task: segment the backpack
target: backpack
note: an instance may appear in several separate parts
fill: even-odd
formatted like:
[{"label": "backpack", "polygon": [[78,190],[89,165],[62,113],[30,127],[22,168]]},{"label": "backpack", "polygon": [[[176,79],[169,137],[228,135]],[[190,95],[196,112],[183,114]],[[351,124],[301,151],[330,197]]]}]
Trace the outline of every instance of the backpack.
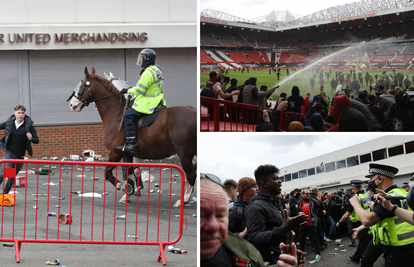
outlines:
[{"label": "backpack", "polygon": [[[205,86],[202,90],[199,96],[206,97],[217,99],[217,95],[214,94],[213,87],[214,84],[209,82],[207,82]],[[210,106],[208,107],[213,108],[213,103],[209,102],[201,101],[201,105],[204,107]]]}]

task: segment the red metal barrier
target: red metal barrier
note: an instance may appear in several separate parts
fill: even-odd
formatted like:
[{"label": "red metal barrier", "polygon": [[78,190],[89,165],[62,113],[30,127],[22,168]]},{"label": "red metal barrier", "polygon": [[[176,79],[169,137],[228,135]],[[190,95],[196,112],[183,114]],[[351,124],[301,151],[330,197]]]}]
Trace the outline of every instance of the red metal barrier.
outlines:
[{"label": "red metal barrier", "polygon": [[255,128],[259,121],[260,114],[259,113],[259,107],[225,100],[221,100],[205,97],[200,97],[200,132],[207,132],[212,131],[216,132],[220,131],[241,132],[254,132]]},{"label": "red metal barrier", "polygon": [[[0,166],[3,166],[4,177],[15,177],[15,168],[5,168],[5,163],[24,163],[23,168],[18,175],[25,178],[26,184],[22,187],[16,187],[16,178],[12,191],[15,201],[13,207],[1,206],[0,231],[0,242],[14,242],[16,262],[20,262],[20,249],[22,242],[43,243],[134,245],[158,245],[160,250],[157,260],[166,265],[165,252],[165,246],[177,243],[181,239],[183,228],[183,216],[185,181],[185,175],[182,169],[175,165],[169,164],[116,163],[104,162],[49,161],[36,160],[0,160]],[[117,203],[125,193],[117,190],[111,183],[105,183],[104,174],[107,166],[115,166],[114,175],[117,179],[124,182],[121,167],[136,168],[143,178],[149,177],[148,182],[144,182],[144,188],[141,197],[131,196],[131,203]],[[174,200],[180,200],[180,208],[173,208]],[[47,167],[46,175],[41,175],[42,168]],[[72,219],[71,223],[65,224],[65,219]],[[59,222],[59,214],[62,214],[62,222]],[[4,191],[5,180],[1,186]]]},{"label": "red metal barrier", "polygon": [[278,130],[283,131],[288,131],[289,125],[292,121],[298,121],[305,125],[306,114],[302,114],[298,113],[284,111],[283,113],[282,111],[279,127],[280,129]]}]

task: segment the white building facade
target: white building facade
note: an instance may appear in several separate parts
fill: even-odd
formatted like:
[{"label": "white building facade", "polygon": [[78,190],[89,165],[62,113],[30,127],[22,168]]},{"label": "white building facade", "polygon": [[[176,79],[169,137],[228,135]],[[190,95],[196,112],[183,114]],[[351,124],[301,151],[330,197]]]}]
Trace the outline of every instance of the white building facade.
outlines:
[{"label": "white building facade", "polygon": [[[399,169],[399,171],[394,179],[394,183],[400,187],[402,186],[403,182],[409,182],[411,175],[414,171],[414,136],[392,135],[379,138],[317,157],[301,162],[281,168],[279,177],[283,180],[282,190],[287,193],[296,188],[304,189],[316,186],[323,190],[330,192],[334,192],[341,188],[345,189],[351,187],[350,181],[354,179],[359,179],[363,181],[370,180],[364,176],[369,174],[368,173],[370,163],[384,164],[393,166]],[[356,136],[350,136],[349,138],[359,138]]]}]

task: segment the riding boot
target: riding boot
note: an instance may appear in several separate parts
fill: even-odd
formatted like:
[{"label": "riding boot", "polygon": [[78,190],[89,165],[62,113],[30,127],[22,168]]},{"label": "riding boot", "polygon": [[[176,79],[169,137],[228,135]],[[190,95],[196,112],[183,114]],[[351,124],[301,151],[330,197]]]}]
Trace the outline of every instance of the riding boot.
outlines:
[{"label": "riding boot", "polygon": [[128,138],[127,136],[127,143],[124,149],[124,152],[131,154],[135,154],[136,152],[136,139],[134,138]]}]

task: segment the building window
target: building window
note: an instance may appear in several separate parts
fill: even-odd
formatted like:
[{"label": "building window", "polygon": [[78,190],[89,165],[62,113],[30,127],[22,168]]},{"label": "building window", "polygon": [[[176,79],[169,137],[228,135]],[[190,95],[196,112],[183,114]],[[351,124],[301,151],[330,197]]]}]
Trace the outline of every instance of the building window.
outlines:
[{"label": "building window", "polygon": [[315,168],[311,168],[307,170],[308,172],[308,176],[314,175],[315,173]]},{"label": "building window", "polygon": [[350,167],[359,165],[358,158],[358,156],[355,156],[347,158],[347,166]]},{"label": "building window", "polygon": [[285,182],[291,181],[291,174],[286,174],[285,177]]},{"label": "building window", "polygon": [[292,173],[292,180],[297,179],[299,178],[299,174],[297,173]]},{"label": "building window", "polygon": [[323,173],[325,171],[324,166],[323,164],[322,166],[320,166],[316,167],[316,170],[318,174],[321,173]]},{"label": "building window", "polygon": [[360,161],[361,165],[363,163],[372,161],[371,154],[372,153],[368,153],[368,154],[361,155],[360,157]]},{"label": "building window", "polygon": [[280,182],[285,182],[285,177],[283,176],[279,176],[281,177],[277,177],[282,181]]},{"label": "building window", "polygon": [[306,172],[306,170],[303,170],[299,171],[299,178],[306,178],[304,177],[308,176]]},{"label": "building window", "polygon": [[377,150],[372,152],[373,157],[373,161],[377,161],[379,160],[386,159],[387,157],[386,150],[384,147],[383,149]]},{"label": "building window", "polygon": [[392,157],[398,155],[404,154],[404,152],[403,145],[398,145],[400,146],[391,147],[393,148],[388,148],[388,153],[389,157]]},{"label": "building window", "polygon": [[340,160],[342,161],[337,161],[336,163],[337,169],[345,168],[346,167],[346,163],[345,160]]},{"label": "building window", "polygon": [[326,164],[325,165],[326,172],[334,171],[335,169],[335,162],[331,162]]},{"label": "building window", "polygon": [[413,153],[414,151],[414,141],[410,141],[410,142],[405,143],[405,148],[406,154]]}]

